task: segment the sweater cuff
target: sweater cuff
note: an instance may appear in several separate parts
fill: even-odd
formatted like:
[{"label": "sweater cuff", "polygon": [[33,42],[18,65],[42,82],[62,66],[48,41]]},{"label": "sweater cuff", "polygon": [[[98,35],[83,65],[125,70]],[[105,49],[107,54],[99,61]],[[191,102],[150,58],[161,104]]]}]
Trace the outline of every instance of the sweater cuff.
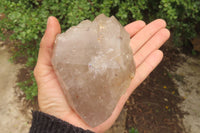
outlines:
[{"label": "sweater cuff", "polygon": [[94,133],[88,130],[85,130],[78,127],[76,127],[62,120],[50,115],[46,114],[42,112],[37,111],[33,111],[32,113],[33,117],[32,121],[32,125],[29,133]]}]

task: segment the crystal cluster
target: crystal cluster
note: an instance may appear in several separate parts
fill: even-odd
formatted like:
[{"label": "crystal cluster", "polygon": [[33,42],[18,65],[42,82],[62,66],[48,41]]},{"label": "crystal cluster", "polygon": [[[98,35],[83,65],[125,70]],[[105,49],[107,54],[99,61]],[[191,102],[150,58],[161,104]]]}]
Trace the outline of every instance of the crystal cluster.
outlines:
[{"label": "crystal cluster", "polygon": [[115,17],[106,17],[103,13],[94,19],[94,21],[85,20],[76,26],[72,27],[65,32],[57,36],[54,47],[52,59],[52,63],[54,70],[63,89],[67,99],[71,106],[84,121],[90,126],[94,127],[100,124],[106,120],[112,113],[115,107],[121,96],[126,90],[129,86],[131,79],[135,71],[133,57],[130,46],[129,47],[130,37],[128,33],[127,33]]}]

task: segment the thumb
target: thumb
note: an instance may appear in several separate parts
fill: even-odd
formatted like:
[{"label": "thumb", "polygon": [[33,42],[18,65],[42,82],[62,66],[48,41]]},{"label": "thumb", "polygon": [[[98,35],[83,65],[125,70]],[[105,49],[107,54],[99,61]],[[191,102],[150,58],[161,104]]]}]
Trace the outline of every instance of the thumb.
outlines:
[{"label": "thumb", "polygon": [[47,23],[47,27],[44,35],[41,41],[40,46],[38,58],[38,63],[37,63],[46,65],[51,66],[51,58],[53,46],[56,38],[56,35],[60,33],[61,31],[60,25],[58,21],[55,17],[51,16],[48,19]]},{"label": "thumb", "polygon": [[48,74],[52,71],[51,58],[52,55],[54,42],[56,38],[56,35],[60,33],[61,31],[60,25],[57,19],[56,18],[51,16],[51,17],[48,18],[47,24],[47,28],[43,37],[41,41],[40,46],[38,57],[37,64],[34,70],[34,73],[36,80],[40,77],[43,77]]}]

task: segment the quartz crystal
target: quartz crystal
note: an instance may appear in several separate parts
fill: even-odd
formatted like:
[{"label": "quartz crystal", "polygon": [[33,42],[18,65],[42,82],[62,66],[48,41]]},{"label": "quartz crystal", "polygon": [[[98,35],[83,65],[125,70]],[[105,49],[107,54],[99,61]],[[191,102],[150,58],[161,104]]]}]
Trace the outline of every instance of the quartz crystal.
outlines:
[{"label": "quartz crystal", "polygon": [[94,127],[100,124],[106,120],[112,113],[121,96],[125,93],[126,89],[129,87],[131,79],[135,71],[135,67],[132,53],[131,49],[129,45],[130,39],[129,35],[115,17],[106,17],[103,13],[94,19],[94,21],[85,20],[76,26],[71,27],[65,32],[61,34],[57,35],[53,52],[52,60],[52,64],[55,72],[66,96],[66,99],[70,104],[73,110],[90,126]]}]

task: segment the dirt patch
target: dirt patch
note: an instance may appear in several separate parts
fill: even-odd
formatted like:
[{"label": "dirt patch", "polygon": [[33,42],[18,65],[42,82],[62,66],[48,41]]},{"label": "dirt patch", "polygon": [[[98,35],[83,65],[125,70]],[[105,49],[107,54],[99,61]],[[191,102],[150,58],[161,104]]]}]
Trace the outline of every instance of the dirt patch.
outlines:
[{"label": "dirt patch", "polygon": [[179,56],[179,50],[175,49],[169,45],[166,45],[161,48],[164,52],[164,59],[160,64],[149,76],[134,92],[126,103],[125,107],[128,111],[127,112],[126,126],[127,132],[131,127],[136,127],[139,131],[139,133],[181,133],[185,132],[182,120],[183,117],[186,112],[183,112],[177,105],[183,102],[184,98],[179,95],[178,88],[173,81],[172,76],[168,71],[169,70],[173,71],[176,70],[177,62],[182,62],[185,60]]}]

